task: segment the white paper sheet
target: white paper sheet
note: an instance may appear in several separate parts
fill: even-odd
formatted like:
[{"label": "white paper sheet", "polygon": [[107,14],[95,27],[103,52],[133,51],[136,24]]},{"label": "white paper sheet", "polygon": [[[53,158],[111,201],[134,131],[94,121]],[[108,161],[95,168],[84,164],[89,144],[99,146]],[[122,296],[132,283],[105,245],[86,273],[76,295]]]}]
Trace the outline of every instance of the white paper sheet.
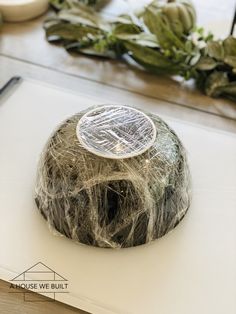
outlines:
[{"label": "white paper sheet", "polygon": [[[236,314],[236,139],[235,135],[175,121],[171,119],[164,119],[173,127],[184,143],[188,151],[193,180],[193,198],[191,207],[186,216],[173,232],[151,244],[129,249],[114,250],[93,248],[77,244],[68,239],[51,234],[44,220],[37,210],[33,200],[36,169],[40,152],[53,129],[65,118],[95,103],[106,103],[106,99],[92,99],[81,94],[77,94],[29,81],[24,81],[17,89],[0,107],[0,278],[8,281],[36,263],[42,262],[68,280],[69,293],[56,295],[57,300],[96,314],[114,313],[131,314]],[[157,106],[155,113],[159,114]]]}]

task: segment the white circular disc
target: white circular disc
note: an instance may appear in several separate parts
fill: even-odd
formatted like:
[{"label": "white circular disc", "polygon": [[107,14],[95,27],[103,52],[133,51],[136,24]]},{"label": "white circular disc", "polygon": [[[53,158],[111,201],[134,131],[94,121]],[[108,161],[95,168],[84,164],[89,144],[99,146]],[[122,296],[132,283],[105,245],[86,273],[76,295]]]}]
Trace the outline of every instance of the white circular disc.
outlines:
[{"label": "white circular disc", "polygon": [[94,154],[106,158],[117,159],[121,159],[133,157],[142,154],[152,146],[156,137],[156,129],[154,123],[147,115],[140,111],[131,107],[115,105],[105,105],[91,110],[82,116],[78,123],[76,131],[78,139],[83,147]]}]

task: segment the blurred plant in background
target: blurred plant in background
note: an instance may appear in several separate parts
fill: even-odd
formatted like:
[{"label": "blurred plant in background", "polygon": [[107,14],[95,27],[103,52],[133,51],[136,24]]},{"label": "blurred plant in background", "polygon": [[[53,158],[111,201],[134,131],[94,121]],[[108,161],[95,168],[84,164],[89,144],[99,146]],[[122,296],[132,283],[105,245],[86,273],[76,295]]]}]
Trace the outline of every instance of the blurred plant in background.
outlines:
[{"label": "blurred plant in background", "polygon": [[139,12],[135,12],[109,19],[104,17],[101,12],[85,4],[97,4],[98,1],[74,0],[51,0],[51,5],[56,11],[56,15],[46,20],[45,25],[46,37],[49,42],[59,42],[69,51],[109,58],[121,59],[129,63],[135,63],[146,70],[157,74],[174,75],[180,75],[187,80],[191,78],[195,80],[199,88],[208,95],[214,97],[223,96],[236,100],[236,39],[230,36],[224,40],[215,40],[213,34],[205,34],[204,30],[196,26],[196,12],[191,0],[154,0]]},{"label": "blurred plant in background", "polygon": [[50,0],[49,2],[52,7],[57,10],[68,9],[72,7],[78,3],[83,3],[81,4],[92,6],[90,5],[95,5],[100,0]]}]

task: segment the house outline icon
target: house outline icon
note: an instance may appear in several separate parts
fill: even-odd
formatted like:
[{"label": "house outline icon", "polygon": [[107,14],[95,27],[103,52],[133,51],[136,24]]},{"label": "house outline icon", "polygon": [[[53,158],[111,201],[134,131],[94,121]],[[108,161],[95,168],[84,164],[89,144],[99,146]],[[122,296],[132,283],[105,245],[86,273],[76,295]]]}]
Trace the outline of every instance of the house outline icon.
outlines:
[{"label": "house outline icon", "polygon": [[[12,283],[16,284],[31,282],[35,283],[40,282],[45,282],[45,284],[48,282],[53,283],[51,282],[59,283],[68,282],[68,280],[43,263],[42,262],[38,262],[18,275],[9,281]],[[55,301],[55,294],[57,293],[61,293],[63,292],[53,292],[41,291],[43,292],[37,293],[50,296],[50,300],[47,301],[51,302],[49,301]],[[30,290],[26,290],[28,291],[14,292],[17,293],[23,293],[24,295],[24,299],[25,301],[36,302],[31,300],[26,300],[26,296],[29,295],[35,295],[36,293]],[[63,293],[68,293],[68,291],[64,291]],[[43,301],[42,299],[39,301]]]},{"label": "house outline icon", "polygon": [[[43,263],[42,262],[38,262],[23,272],[12,279],[11,281],[67,281],[67,279],[66,279],[50,268]],[[39,278],[41,274],[53,274],[53,279],[26,279],[26,274],[35,274],[39,274]],[[28,278],[30,278],[30,275],[29,276]]]}]

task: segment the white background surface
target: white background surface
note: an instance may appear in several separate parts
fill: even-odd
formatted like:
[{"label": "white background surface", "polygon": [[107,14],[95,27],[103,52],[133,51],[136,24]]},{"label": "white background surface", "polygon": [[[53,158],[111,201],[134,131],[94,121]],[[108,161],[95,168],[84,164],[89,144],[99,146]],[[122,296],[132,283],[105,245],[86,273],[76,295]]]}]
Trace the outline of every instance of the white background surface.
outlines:
[{"label": "white background surface", "polygon": [[[113,250],[92,248],[74,243],[68,239],[51,234],[44,220],[37,211],[33,198],[36,169],[40,152],[53,129],[65,118],[97,102],[106,104],[106,100],[96,100],[53,88],[25,81],[0,107],[0,279],[9,280],[34,264],[41,261],[69,280],[69,294],[58,294],[56,298],[61,301],[94,313],[171,314],[236,314],[236,155],[236,139],[234,135],[220,132],[166,119],[183,141],[188,151],[193,180],[193,199],[191,207],[185,218],[173,232],[151,244],[129,249]],[[157,108],[144,105],[142,108],[158,113]],[[119,95],[115,103],[119,103]]]}]

